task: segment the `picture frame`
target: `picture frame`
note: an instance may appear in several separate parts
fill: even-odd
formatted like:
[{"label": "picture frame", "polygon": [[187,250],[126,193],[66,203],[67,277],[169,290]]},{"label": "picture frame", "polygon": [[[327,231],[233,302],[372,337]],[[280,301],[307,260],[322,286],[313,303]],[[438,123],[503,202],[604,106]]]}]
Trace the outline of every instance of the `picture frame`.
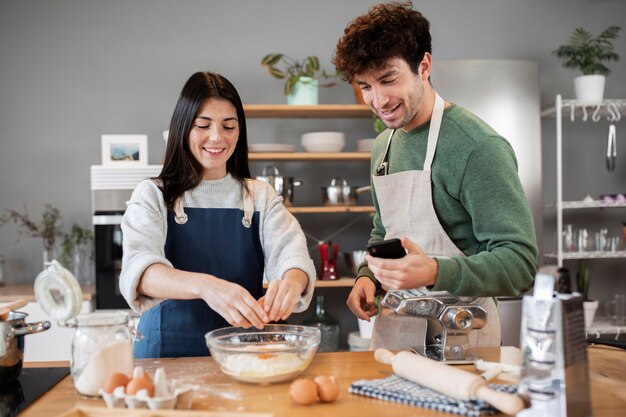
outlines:
[{"label": "picture frame", "polygon": [[135,134],[122,135],[114,134],[106,134],[101,136],[102,156],[102,165],[127,166],[131,166],[138,165],[142,166],[148,164],[147,143],[147,135]]}]

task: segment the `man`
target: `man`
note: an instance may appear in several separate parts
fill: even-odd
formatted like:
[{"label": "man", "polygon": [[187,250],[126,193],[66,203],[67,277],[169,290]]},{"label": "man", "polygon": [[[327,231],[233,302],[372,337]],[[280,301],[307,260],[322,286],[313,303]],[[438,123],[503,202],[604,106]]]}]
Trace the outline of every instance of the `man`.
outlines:
[{"label": "man", "polygon": [[[470,333],[470,344],[477,346],[500,346],[500,323],[493,296],[518,296],[531,287],[537,266],[537,249],[533,221],[517,172],[517,162],[512,148],[506,140],[476,116],[460,106],[441,99],[429,81],[432,65],[430,26],[428,20],[409,3],[377,4],[365,14],[350,22],[338,43],[333,61],[347,82],[355,82],[361,88],[364,100],[388,128],[378,136],[371,152],[372,192],[376,209],[370,243],[396,237],[400,238],[407,255],[400,259],[383,259],[367,255],[346,303],[357,317],[366,321],[379,312],[373,300],[381,287],[387,290],[418,289],[429,293],[445,291],[458,296],[483,297],[476,300],[487,312],[488,321],[484,328]],[[371,347],[401,349],[423,344],[426,320],[395,315],[387,309],[382,309],[375,323]]]}]

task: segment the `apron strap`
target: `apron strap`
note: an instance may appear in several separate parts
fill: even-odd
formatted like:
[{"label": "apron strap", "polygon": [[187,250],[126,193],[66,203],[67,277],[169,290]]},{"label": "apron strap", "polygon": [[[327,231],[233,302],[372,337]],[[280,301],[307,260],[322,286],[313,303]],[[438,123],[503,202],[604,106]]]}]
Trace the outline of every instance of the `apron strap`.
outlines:
[{"label": "apron strap", "polygon": [[175,218],[175,222],[180,225],[181,225],[185,224],[188,220],[188,216],[187,215],[184,211],[183,205],[184,205],[183,197],[181,196],[175,201],[174,206]]},{"label": "apron strap", "polygon": [[393,135],[394,134],[396,129],[392,129],[388,138],[386,149],[384,153],[381,161],[375,173],[375,175],[387,175],[388,171],[388,164],[389,166],[387,159],[390,146]]},{"label": "apron strap", "polygon": [[432,164],[434,157],[439,135],[439,133],[443,116],[444,104],[444,100],[435,92],[435,100],[429,128],[427,147],[423,170],[427,171],[431,169]]},{"label": "apron strap", "polygon": [[246,186],[243,186],[243,196],[244,216],[242,219],[242,225],[246,228],[250,228],[252,224],[252,217],[254,213],[254,205],[252,197],[247,187],[247,183]]}]

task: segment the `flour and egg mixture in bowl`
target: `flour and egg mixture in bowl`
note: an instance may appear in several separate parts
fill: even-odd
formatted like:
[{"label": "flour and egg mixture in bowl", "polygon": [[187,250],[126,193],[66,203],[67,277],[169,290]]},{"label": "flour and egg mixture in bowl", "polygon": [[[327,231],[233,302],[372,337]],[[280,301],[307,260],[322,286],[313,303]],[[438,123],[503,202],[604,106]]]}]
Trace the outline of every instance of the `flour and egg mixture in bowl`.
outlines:
[{"label": "flour and egg mixture in bowl", "polygon": [[251,328],[247,329],[230,327],[215,330],[205,334],[206,342],[211,354],[220,367],[221,371],[239,381],[253,383],[270,383],[290,380],[294,378],[307,368],[317,349],[321,339],[321,333],[319,329],[310,326],[273,324],[265,326],[261,329]]}]

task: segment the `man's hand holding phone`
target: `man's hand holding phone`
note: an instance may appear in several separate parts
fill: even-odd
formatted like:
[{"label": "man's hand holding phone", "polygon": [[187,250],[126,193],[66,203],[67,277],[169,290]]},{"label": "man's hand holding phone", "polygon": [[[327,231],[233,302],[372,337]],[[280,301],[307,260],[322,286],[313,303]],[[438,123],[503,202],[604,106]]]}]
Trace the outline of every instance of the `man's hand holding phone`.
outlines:
[{"label": "man's hand holding phone", "polygon": [[[389,240],[368,246],[368,253],[365,258],[371,271],[379,282],[388,290],[411,289],[435,284],[438,270],[438,264],[436,259],[430,257],[415,243],[405,236],[401,238]],[[405,252],[405,256],[400,257],[401,253],[399,249]]]}]

